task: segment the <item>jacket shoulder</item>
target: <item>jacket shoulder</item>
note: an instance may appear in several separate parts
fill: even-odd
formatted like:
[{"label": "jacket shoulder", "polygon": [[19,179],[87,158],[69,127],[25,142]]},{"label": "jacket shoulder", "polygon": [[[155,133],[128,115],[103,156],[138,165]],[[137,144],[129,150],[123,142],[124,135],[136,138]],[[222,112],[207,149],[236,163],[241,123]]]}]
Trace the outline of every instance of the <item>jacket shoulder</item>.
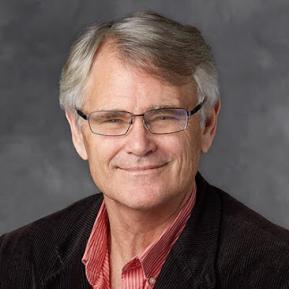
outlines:
[{"label": "jacket shoulder", "polygon": [[266,241],[278,244],[285,247],[289,249],[289,232],[288,230],[273,223],[268,220],[262,216],[234,198],[221,190],[217,189],[219,194],[221,198],[222,208],[222,221],[223,229],[228,231],[227,233],[231,232],[232,236],[239,235],[245,237],[244,240],[256,241],[257,242],[262,238],[262,242]]},{"label": "jacket shoulder", "polygon": [[32,282],[28,276],[32,276],[33,274],[35,259],[40,265],[41,259],[46,262],[45,258],[57,243],[62,239],[69,238],[69,234],[73,235],[76,228],[82,228],[86,224],[93,223],[97,212],[97,208],[101,202],[102,196],[97,194],[78,201],[66,208],[38,220],[32,223],[15,230],[0,237],[0,289],[13,288],[14,283],[17,289],[19,284],[23,284],[23,288],[31,288],[27,282]]},{"label": "jacket shoulder", "polygon": [[96,194],[91,196],[90,196],[76,202],[63,209],[48,215],[22,227],[5,234],[0,237],[0,243],[2,246],[18,242],[23,239],[29,239],[38,234],[45,234],[47,231],[50,235],[52,232],[66,231],[71,225],[75,224],[76,221],[80,221],[84,216],[84,211],[88,215],[95,211],[98,202],[102,200],[102,194]]},{"label": "jacket shoulder", "polygon": [[[240,288],[260,288],[260,279],[265,287],[270,284],[271,288],[289,288],[287,287],[282,287],[289,279],[289,231],[273,223],[221,190],[215,189],[220,197],[222,206],[221,211],[220,235],[219,236],[220,247],[218,259],[218,266],[225,282],[229,282],[229,277],[234,278],[234,282],[239,282]],[[253,283],[248,287],[249,280]]]}]

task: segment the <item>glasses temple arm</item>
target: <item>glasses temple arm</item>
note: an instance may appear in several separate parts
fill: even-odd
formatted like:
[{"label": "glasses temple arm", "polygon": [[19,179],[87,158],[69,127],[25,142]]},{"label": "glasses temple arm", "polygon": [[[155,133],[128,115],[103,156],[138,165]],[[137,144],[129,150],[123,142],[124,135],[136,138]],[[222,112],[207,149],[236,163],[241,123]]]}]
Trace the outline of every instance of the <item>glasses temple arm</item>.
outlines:
[{"label": "glasses temple arm", "polygon": [[195,107],[194,108],[192,111],[188,112],[188,115],[191,116],[192,115],[201,109],[201,108],[206,101],[206,99],[205,97],[201,103],[200,103]]},{"label": "glasses temple arm", "polygon": [[86,120],[88,119],[87,115],[83,113],[83,112],[78,109],[76,109],[77,114],[81,117]]}]

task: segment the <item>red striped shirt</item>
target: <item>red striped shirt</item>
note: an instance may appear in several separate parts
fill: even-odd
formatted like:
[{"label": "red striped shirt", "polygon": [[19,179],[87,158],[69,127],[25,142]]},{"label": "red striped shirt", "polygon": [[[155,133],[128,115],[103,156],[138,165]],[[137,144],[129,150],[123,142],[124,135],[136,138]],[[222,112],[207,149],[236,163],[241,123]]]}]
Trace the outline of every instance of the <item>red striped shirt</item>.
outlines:
[{"label": "red striped shirt", "polygon": [[[133,258],[122,268],[121,285],[121,289],[152,289],[171,249],[174,244],[183,230],[188,219],[195,202],[195,192],[193,192],[173,221],[167,227],[161,235],[159,239],[148,246],[142,254]],[[109,232],[109,222],[104,202],[103,202],[98,214],[88,241],[82,261],[85,266],[86,276],[88,281],[93,289],[110,289],[110,269],[108,236]]]}]

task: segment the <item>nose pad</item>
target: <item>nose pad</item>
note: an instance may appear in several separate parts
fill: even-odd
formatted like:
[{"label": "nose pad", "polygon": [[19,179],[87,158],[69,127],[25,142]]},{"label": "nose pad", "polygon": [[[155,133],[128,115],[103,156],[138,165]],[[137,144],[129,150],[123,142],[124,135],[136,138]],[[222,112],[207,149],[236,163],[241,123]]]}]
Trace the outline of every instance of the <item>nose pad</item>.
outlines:
[{"label": "nose pad", "polygon": [[145,117],[143,114],[143,125],[146,130],[150,133],[151,133],[149,125],[145,119]]},{"label": "nose pad", "polygon": [[146,131],[150,132],[148,124],[146,122],[143,114],[139,114],[141,115],[133,115],[129,123],[129,129],[128,133],[131,130],[134,124],[136,116],[137,117],[142,117],[142,122],[143,126],[146,130]]}]

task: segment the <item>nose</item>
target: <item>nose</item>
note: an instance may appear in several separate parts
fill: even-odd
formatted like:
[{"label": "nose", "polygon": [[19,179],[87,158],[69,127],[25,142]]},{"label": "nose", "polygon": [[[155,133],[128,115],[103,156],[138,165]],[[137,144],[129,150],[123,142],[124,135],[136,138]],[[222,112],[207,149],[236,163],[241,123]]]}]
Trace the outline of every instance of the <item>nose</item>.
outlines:
[{"label": "nose", "polygon": [[143,118],[142,116],[137,116],[136,118],[135,116],[132,124],[126,136],[126,147],[127,153],[136,155],[137,156],[146,156],[152,153],[157,149],[157,145],[154,139],[155,137],[145,128]]}]

